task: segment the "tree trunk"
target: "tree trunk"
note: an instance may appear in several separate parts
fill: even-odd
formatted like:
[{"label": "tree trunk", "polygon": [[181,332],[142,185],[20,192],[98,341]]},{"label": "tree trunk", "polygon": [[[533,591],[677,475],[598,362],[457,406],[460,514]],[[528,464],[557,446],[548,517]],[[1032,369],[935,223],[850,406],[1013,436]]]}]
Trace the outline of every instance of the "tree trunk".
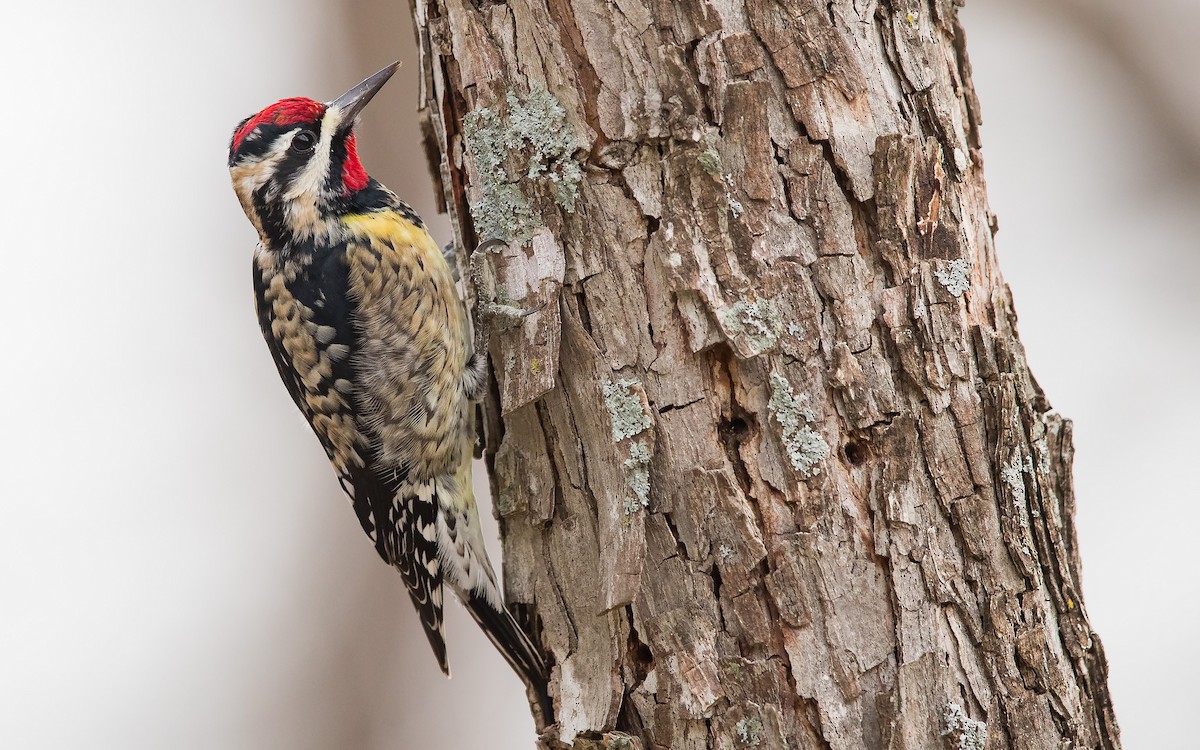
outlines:
[{"label": "tree trunk", "polygon": [[1106,683],[1106,662],[1081,601],[1071,476],[1071,424],[1055,414],[1026,367],[1010,296],[997,267],[979,149],[979,113],[953,0],[713,0],[510,0],[415,0],[428,148],[462,249],[499,236],[509,247],[490,259],[494,294],[514,305],[545,308],[492,340],[494,395],[483,408],[487,457],[503,533],[509,601],[528,613],[554,666],[555,723],[542,734],[546,746],[630,748],[1118,748],[1119,736]]}]

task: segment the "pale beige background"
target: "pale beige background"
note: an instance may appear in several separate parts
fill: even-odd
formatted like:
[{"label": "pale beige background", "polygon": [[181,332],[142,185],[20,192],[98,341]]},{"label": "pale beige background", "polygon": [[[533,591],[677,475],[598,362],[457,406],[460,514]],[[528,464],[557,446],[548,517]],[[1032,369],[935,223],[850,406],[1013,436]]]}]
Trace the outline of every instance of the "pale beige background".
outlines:
[{"label": "pale beige background", "polygon": [[[228,134],[237,120],[282,95],[329,98],[394,58],[406,65],[368,112],[361,139],[368,169],[411,201],[445,240],[447,224],[434,213],[414,118],[416,68],[405,2],[285,0],[172,4],[116,0],[108,3],[6,4],[0,9],[0,144],[0,268],[4,353],[0,361],[0,748],[126,749],[529,748],[531,728],[515,679],[459,609],[448,615],[453,681],[441,679],[397,576],[379,564],[342,498],[320,451],[279,385],[253,320],[247,266],[254,238],[228,187],[224,164]],[[1200,10],[1194,0],[1031,2],[972,0],[964,14],[985,120],[985,156],[993,206],[1000,217],[999,247],[1034,370],[1056,406],[1077,422],[1079,515],[1087,604],[1110,655],[1113,691],[1128,748],[1193,748],[1200,596],[1195,562],[1198,344],[1197,247],[1200,234],[1200,51]]]}]

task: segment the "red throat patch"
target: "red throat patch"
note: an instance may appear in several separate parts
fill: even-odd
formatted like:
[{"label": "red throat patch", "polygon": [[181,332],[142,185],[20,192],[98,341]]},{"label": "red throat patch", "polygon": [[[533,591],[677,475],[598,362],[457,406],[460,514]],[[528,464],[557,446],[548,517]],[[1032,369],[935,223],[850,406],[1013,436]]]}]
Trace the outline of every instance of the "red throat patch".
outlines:
[{"label": "red throat patch", "polygon": [[284,126],[303,122],[316,123],[323,115],[327,106],[314,100],[302,97],[284,99],[269,106],[250,118],[234,135],[232,151],[236,152],[246,137],[262,124],[270,124]]},{"label": "red throat patch", "polygon": [[362,164],[357,153],[355,133],[351,132],[346,139],[346,155],[343,167],[343,183],[348,193],[353,193],[366,188],[369,180],[368,174]]}]

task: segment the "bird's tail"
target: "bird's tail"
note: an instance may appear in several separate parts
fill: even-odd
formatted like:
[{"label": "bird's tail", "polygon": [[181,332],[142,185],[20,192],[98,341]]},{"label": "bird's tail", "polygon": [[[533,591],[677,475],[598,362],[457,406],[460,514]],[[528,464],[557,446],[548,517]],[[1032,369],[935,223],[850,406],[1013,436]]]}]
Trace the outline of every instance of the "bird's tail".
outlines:
[{"label": "bird's tail", "polygon": [[498,610],[484,597],[472,597],[469,601],[465,600],[464,605],[481,628],[525,685],[530,698],[536,704],[541,715],[538,722],[539,727],[543,727],[554,721],[553,706],[547,691],[548,671],[545,661],[540,651],[521,628],[509,610],[502,605]]},{"label": "bird's tail", "polygon": [[540,713],[539,727],[553,722],[553,707],[547,692],[548,670],[541,652],[522,629],[504,603],[480,533],[475,509],[473,504],[455,509],[443,505],[438,516],[438,538],[439,554],[445,579],[487,636],[525,684]]},{"label": "bird's tail", "polygon": [[[402,482],[394,487],[386,487],[372,471],[354,477],[349,493],[364,529],[376,542],[376,549],[380,556],[401,573],[428,640],[443,674],[450,675],[444,636],[443,603],[443,573],[437,536],[439,508],[436,499],[436,486],[427,482]],[[390,497],[390,521],[377,527],[373,508],[368,497]],[[347,482],[343,479],[343,488],[347,488]]]}]

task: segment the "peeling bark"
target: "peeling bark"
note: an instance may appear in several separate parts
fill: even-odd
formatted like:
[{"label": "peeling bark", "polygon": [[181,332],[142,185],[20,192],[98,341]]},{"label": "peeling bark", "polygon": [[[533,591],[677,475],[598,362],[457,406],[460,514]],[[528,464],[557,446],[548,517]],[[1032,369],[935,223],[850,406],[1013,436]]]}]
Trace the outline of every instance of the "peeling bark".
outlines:
[{"label": "peeling bark", "polygon": [[602,0],[414,0],[430,151],[461,249],[477,245],[481,226],[511,242],[490,264],[500,292],[516,305],[546,308],[491,343],[496,396],[484,408],[485,448],[503,527],[508,600],[529,613],[553,665],[556,721],[542,733],[548,748],[1119,748],[1102,649],[1082,606],[1071,475],[1071,424],[1054,413],[1027,368],[1009,292],[998,270],[979,150],[979,113],[953,0],[714,1]]}]

